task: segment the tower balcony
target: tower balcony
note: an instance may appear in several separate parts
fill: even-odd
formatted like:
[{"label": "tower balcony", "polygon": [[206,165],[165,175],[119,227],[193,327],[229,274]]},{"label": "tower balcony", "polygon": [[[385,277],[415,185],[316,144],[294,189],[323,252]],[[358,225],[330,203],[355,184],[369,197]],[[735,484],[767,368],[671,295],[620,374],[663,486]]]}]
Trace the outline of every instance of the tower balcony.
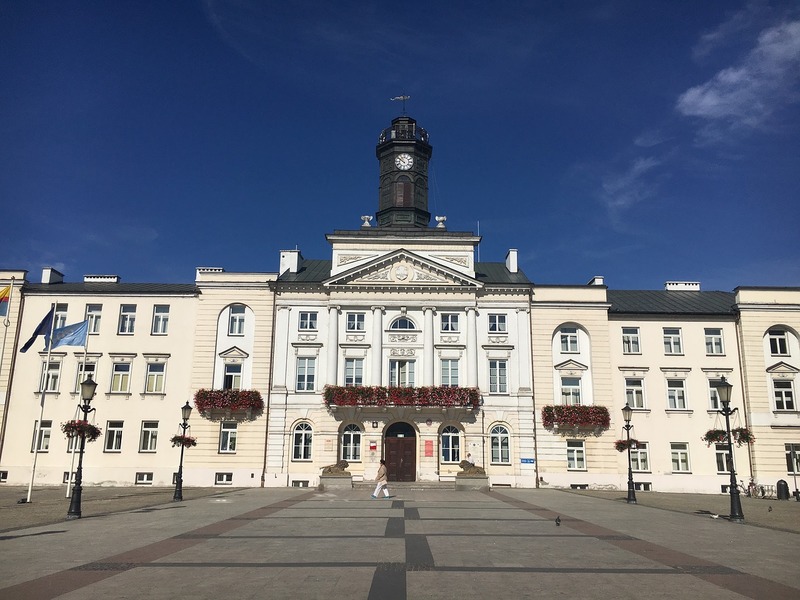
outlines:
[{"label": "tower balcony", "polygon": [[477,411],[480,405],[480,391],[476,388],[452,387],[418,387],[349,386],[345,387],[327,385],[323,392],[323,398],[326,405],[330,408],[344,406],[363,407],[408,406],[419,408],[426,407],[455,408],[464,408]]}]

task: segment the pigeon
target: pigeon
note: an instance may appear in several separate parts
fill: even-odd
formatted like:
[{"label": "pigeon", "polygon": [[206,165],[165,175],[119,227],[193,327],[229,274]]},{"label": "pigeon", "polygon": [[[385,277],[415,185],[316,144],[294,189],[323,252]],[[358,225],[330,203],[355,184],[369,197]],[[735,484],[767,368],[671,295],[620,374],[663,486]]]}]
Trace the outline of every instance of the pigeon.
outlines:
[{"label": "pigeon", "polygon": [[560,526],[561,522],[560,516],[557,516],[555,520],[555,522],[556,526]]},{"label": "pigeon", "polygon": [[772,512],[773,509],[772,506],[769,506],[768,508],[768,512]]},{"label": "pigeon", "polygon": [[714,519],[718,519],[719,517],[719,515],[717,514],[714,514],[710,515],[710,518]]}]

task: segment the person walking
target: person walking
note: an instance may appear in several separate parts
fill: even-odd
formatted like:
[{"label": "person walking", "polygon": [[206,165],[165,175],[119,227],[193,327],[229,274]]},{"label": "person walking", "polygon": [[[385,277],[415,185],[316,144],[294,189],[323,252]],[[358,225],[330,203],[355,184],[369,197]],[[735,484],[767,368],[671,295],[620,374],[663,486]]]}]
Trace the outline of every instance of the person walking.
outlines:
[{"label": "person walking", "polygon": [[386,499],[391,497],[388,488],[388,481],[386,463],[384,459],[381,459],[376,478],[376,487],[372,495],[371,494],[372,499],[377,499],[382,488]]}]

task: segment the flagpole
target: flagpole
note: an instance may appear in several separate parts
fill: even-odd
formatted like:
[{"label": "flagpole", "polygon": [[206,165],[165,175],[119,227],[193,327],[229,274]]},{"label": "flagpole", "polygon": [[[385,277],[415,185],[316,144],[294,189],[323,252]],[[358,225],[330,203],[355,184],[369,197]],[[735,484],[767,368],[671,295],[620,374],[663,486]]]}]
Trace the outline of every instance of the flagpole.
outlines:
[{"label": "flagpole", "polygon": [[45,377],[43,382],[40,401],[40,415],[35,428],[33,448],[33,462],[26,500],[27,504],[31,502],[32,489],[34,480],[39,450],[39,438],[44,411],[45,399],[48,380],[50,358],[51,358],[52,337],[56,319],[55,312],[56,303],[51,303],[52,318],[51,319],[49,337],[46,338],[47,344],[47,354],[44,372]]},{"label": "flagpole", "polygon": [[[73,441],[73,446],[71,454],[71,460],[67,480],[66,493],[65,498],[70,498],[71,496],[72,474],[75,461],[75,456],[77,448],[77,438],[71,438]],[[85,381],[86,373],[88,346],[89,336],[87,331],[86,339],[83,356],[82,363],[83,368],[81,374]],[[77,406],[75,413],[75,420],[78,420],[78,414],[80,411],[80,405]],[[79,380],[78,385],[81,384]]]}]

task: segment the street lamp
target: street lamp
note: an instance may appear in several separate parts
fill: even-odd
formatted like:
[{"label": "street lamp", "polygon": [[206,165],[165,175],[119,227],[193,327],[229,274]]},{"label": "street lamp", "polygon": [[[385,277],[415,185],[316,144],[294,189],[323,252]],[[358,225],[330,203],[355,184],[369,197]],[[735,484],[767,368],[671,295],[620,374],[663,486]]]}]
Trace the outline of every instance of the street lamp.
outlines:
[{"label": "street lamp", "polygon": [[730,476],[730,484],[729,488],[730,496],[730,521],[740,523],[744,522],[739,490],[737,485],[733,457],[733,449],[730,422],[730,416],[738,410],[737,408],[730,409],[731,392],[733,387],[723,375],[720,380],[712,385],[717,391],[722,408],[716,412],[725,416],[728,452],[728,460]]},{"label": "street lamp", "polygon": [[627,402],[625,406],[622,410],[625,423],[623,428],[626,432],[628,467],[628,474],[627,503],[632,504],[637,504],[635,489],[632,472],[630,432],[633,427],[630,423],[632,416],[633,410]]},{"label": "street lamp", "polygon": [[[173,501],[183,501],[182,490],[183,481],[182,474],[184,450],[185,445],[181,443],[179,468],[177,474]],[[186,437],[186,431],[189,427],[188,423],[192,410],[187,399],[185,405],[181,408],[182,422],[180,426],[182,429],[182,436]]]},{"label": "street lamp", "polygon": [[[85,449],[86,431],[85,427],[79,431],[80,441],[79,458],[75,482],[73,489],[67,516],[67,520],[81,518],[82,480],[82,463]],[[95,411],[95,408],[90,408],[90,403],[94,396],[98,384],[89,376],[85,381],[80,384],[82,404],[77,407],[83,412],[83,419],[84,423],[88,423],[88,414]]]}]

